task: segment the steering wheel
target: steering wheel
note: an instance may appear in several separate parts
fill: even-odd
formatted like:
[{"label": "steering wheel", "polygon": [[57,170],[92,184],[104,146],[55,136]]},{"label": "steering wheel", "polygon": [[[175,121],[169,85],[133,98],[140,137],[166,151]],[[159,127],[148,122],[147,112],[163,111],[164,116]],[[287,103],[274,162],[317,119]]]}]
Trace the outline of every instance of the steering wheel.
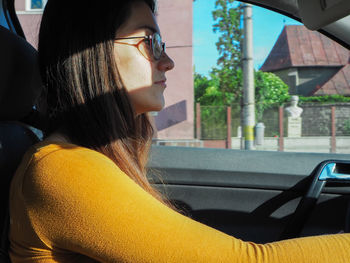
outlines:
[{"label": "steering wheel", "polygon": [[[303,228],[313,209],[316,205],[318,199],[323,189],[327,182],[350,183],[350,161],[338,160],[327,160],[320,163],[313,171],[310,175],[311,181],[307,191],[303,196],[298,205],[292,217],[286,226],[280,237],[280,240],[294,238],[299,236]],[[348,205],[348,209],[346,217],[346,222],[344,231],[349,233],[350,227],[350,208]]]}]

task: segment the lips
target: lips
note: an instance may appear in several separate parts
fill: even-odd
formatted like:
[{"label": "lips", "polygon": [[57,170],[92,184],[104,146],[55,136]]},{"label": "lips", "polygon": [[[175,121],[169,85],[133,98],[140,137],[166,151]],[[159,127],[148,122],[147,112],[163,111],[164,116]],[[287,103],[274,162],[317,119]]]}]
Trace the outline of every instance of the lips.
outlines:
[{"label": "lips", "polygon": [[164,79],[159,81],[153,82],[157,85],[159,85],[163,87],[164,88],[166,88],[166,79]]},{"label": "lips", "polygon": [[156,84],[165,84],[166,83],[166,79],[164,79],[159,81],[153,82]]}]

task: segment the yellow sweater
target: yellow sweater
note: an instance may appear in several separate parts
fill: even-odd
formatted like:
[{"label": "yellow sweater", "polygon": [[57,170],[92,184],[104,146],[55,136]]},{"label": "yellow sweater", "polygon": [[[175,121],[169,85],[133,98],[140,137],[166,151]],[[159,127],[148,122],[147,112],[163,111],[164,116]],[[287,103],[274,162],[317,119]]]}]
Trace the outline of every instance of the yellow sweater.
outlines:
[{"label": "yellow sweater", "polygon": [[242,241],[190,219],[166,207],[146,192],[121,171],[110,159],[95,151],[69,144],[54,144],[46,145],[42,143],[27,152],[12,182],[10,194],[10,255],[13,262],[136,262],[234,262],[295,263],[299,262],[316,263],[343,263],[350,262],[350,234],[344,234],[303,238],[272,243],[262,245]]}]

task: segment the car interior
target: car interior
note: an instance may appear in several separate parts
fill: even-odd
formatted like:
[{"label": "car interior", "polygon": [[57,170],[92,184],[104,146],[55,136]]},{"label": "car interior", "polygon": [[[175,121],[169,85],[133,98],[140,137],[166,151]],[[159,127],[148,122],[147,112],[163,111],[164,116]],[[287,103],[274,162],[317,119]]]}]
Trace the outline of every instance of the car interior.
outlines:
[{"label": "car interior", "polygon": [[[244,240],[262,243],[301,236],[317,235],[331,233],[350,232],[350,154],[341,154],[249,151],[162,146],[153,146],[149,166],[149,175],[151,182],[167,196],[188,216],[231,235]],[[37,132],[44,125],[37,108],[42,89],[37,60],[37,51],[26,41],[15,11],[13,0],[0,0],[0,149],[1,199],[0,220],[1,234],[1,255],[8,263],[7,252],[8,245],[7,234],[9,222],[8,213],[8,195],[11,178],[27,149],[41,139]],[[245,2],[258,5],[283,14],[300,21],[311,30],[317,30],[349,49],[350,45],[350,5],[348,0],[250,0]],[[162,180],[157,177],[160,172]]]},{"label": "car interior", "polygon": [[[0,52],[1,60],[0,67],[1,73],[0,80],[1,84],[0,95],[1,106],[0,107],[0,158],[1,180],[1,212],[0,210],[1,225],[7,225],[8,210],[6,209],[11,178],[15,171],[25,152],[30,146],[39,141],[39,139],[26,123],[25,118],[31,115],[33,110],[33,106],[40,94],[42,86],[39,71],[36,65],[37,61],[37,51],[21,37],[16,35],[0,25]],[[7,242],[2,234],[2,245],[6,248]],[[7,232],[6,227],[2,231]]]}]

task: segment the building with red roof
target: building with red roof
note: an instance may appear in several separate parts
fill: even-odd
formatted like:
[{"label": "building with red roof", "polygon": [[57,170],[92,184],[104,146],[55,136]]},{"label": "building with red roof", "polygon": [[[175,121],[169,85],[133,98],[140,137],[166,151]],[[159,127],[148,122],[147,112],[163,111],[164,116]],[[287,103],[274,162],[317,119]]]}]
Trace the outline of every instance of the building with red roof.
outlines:
[{"label": "building with red roof", "polygon": [[350,52],[345,48],[316,31],[311,31],[300,25],[289,25],[284,28],[267,58],[261,68],[262,71],[276,73],[290,88],[290,94],[306,96],[331,95],[336,94],[350,96]]}]

